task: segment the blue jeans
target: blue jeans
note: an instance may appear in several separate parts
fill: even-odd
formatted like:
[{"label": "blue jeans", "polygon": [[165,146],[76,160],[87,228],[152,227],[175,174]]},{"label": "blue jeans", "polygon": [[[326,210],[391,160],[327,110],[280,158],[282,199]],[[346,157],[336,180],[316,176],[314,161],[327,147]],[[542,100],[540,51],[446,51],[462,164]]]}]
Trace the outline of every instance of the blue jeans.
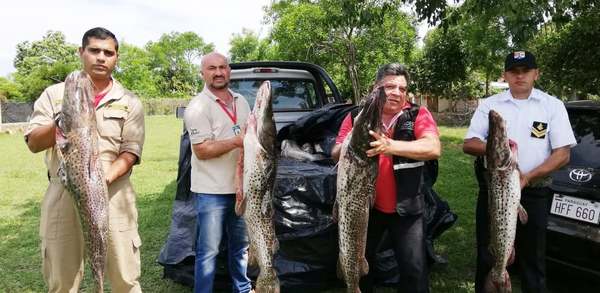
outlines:
[{"label": "blue jeans", "polygon": [[198,234],[196,245],[195,274],[195,280],[194,293],[212,293],[216,266],[216,258],[219,252],[219,247],[224,231],[226,231],[228,246],[228,268],[233,284],[232,293],[248,293],[251,289],[251,282],[247,276],[248,244],[248,238],[245,223],[242,217],[237,216],[234,211],[235,195],[229,194],[215,194],[193,193],[196,199],[196,209],[198,216]]}]

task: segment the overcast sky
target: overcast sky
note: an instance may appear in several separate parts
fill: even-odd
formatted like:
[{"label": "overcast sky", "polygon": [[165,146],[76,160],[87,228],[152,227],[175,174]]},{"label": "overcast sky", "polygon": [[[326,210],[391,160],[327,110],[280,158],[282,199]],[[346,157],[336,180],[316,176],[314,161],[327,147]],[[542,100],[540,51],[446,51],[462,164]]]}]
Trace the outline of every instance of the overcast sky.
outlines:
[{"label": "overcast sky", "polygon": [[48,30],[60,31],[64,33],[69,43],[80,44],[82,36],[87,29],[98,26],[104,27],[116,34],[118,41],[123,41],[142,47],[149,41],[157,41],[163,33],[194,31],[207,43],[213,43],[218,51],[225,53],[229,50],[229,41],[233,34],[241,32],[243,28],[248,28],[264,36],[267,28],[262,25],[264,6],[270,4],[272,0],[124,0],[16,0],[3,4],[3,11],[0,16],[0,76],[6,76],[15,70],[12,64],[16,53],[16,46],[19,42],[40,40]]},{"label": "overcast sky", "polygon": [[[90,28],[101,26],[111,30],[119,40],[141,47],[150,41],[157,41],[163,33],[194,31],[207,43],[213,43],[218,51],[227,54],[230,40],[233,34],[241,33],[243,28],[249,29],[264,37],[268,32],[268,27],[262,24],[264,15],[263,7],[270,4],[272,0],[48,0],[10,0],[4,6],[0,18],[0,76],[6,77],[10,73],[14,72],[13,62],[16,54],[16,45],[21,42],[41,40],[48,30],[64,32],[68,42],[79,45],[83,34]],[[427,30],[426,25],[419,25],[418,30],[421,39]]]}]

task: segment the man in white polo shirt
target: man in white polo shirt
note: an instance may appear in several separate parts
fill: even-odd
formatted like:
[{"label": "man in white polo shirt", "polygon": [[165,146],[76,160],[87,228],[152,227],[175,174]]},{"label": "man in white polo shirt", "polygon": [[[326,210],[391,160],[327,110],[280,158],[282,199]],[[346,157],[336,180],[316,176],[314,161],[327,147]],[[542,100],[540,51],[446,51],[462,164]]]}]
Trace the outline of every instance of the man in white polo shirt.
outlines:
[{"label": "man in white polo shirt", "polygon": [[201,63],[201,74],[205,84],[203,91],[192,99],[185,111],[184,120],[190,139],[193,154],[191,162],[191,190],[196,198],[196,208],[198,216],[198,236],[196,245],[195,278],[194,292],[212,292],[216,265],[216,258],[219,252],[219,245],[223,234],[226,230],[228,244],[228,265],[233,284],[232,292],[241,293],[251,292],[251,284],[246,272],[247,263],[248,239],[244,220],[235,214],[235,175],[238,156],[243,144],[242,127],[246,122],[250,109],[247,101],[239,94],[229,90],[230,68],[226,57],[221,54],[214,52],[203,56]]},{"label": "man in white polo shirt", "polygon": [[[533,87],[539,75],[534,55],[527,51],[514,51],[506,56],[504,76],[509,85],[509,90],[485,99],[478,107],[473,117],[464,141],[463,151],[474,156],[484,156],[488,131],[488,113],[492,109],[500,113],[506,121],[508,137],[518,144],[518,164],[521,174],[520,178],[522,191],[521,203],[529,217],[527,224],[518,223],[515,244],[515,254],[517,259],[523,292],[546,292],[545,268],[546,228],[551,193],[548,187],[550,173],[568,163],[570,156],[570,149],[576,142],[564,104],[560,100]],[[475,292],[483,292],[485,280],[493,261],[488,250],[489,238],[489,224],[487,206],[487,186],[483,177],[482,158],[476,160],[476,171],[480,187],[476,211],[477,267],[475,286]]]}]

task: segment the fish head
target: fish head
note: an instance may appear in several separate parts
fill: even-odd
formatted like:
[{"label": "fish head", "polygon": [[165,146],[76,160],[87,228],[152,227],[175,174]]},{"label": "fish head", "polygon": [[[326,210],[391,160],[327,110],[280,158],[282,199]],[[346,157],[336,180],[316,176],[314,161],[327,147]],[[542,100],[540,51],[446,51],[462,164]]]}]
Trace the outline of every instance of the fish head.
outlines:
[{"label": "fish head", "polygon": [[93,88],[93,84],[88,74],[83,71],[74,71],[67,76],[65,80],[65,87],[59,126],[64,133],[70,132],[73,129],[80,128],[84,126],[89,125],[92,121],[95,122],[95,112]]},{"label": "fish head", "polygon": [[506,124],[506,122],[499,113],[493,110],[490,110],[488,115],[489,125],[489,132],[486,147],[486,159],[488,168],[499,169],[505,169],[516,166],[516,154],[518,148],[516,142],[508,138]]},{"label": "fish head", "polygon": [[369,142],[373,139],[369,133],[369,129],[375,132],[381,132],[383,129],[383,125],[381,119],[383,108],[386,102],[387,98],[383,87],[376,87],[372,92],[361,100],[360,105],[362,109],[354,121],[350,145],[353,149],[363,153],[370,148]]},{"label": "fish head", "polygon": [[255,120],[256,126],[254,129],[263,147],[275,145],[276,137],[276,130],[275,123],[273,119],[272,90],[270,81],[266,80],[261,85],[258,90],[251,115]]}]

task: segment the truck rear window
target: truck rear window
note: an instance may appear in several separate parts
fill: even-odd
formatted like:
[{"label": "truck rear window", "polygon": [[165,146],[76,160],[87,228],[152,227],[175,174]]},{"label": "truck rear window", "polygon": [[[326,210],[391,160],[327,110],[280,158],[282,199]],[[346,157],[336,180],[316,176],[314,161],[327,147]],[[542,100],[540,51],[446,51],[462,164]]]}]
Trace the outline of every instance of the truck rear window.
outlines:
[{"label": "truck rear window", "polygon": [[[311,80],[303,80],[289,79],[291,80],[270,79],[273,95],[273,107],[274,111],[287,111],[310,110],[316,108],[317,102],[314,82]],[[252,109],[257,91],[264,79],[239,79],[230,81],[230,89],[243,95],[248,101]]]},{"label": "truck rear window", "polygon": [[570,161],[571,165],[583,166],[596,168],[600,168],[600,116],[597,111],[585,110],[571,110],[569,112],[569,117],[578,145],[572,149]]}]

